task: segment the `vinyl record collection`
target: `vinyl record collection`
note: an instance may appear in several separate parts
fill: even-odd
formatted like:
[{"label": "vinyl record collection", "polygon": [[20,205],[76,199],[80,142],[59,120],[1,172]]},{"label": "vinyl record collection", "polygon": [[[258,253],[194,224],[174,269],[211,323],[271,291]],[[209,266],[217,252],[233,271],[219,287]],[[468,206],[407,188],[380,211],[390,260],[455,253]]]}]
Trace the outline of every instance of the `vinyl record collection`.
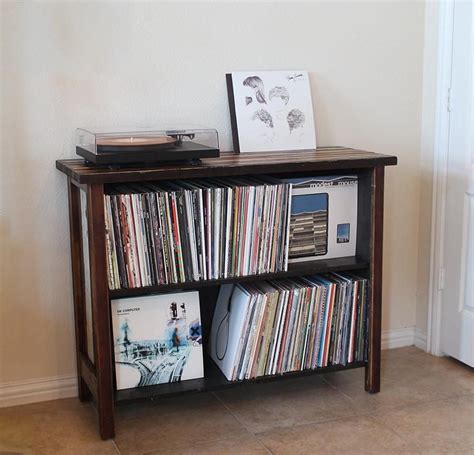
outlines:
[{"label": "vinyl record collection", "polygon": [[352,362],[365,360],[366,356],[368,283],[366,279],[350,273],[332,273],[302,278],[222,286],[216,306],[211,333],[210,354],[228,380],[241,380],[333,365],[346,365]]},{"label": "vinyl record collection", "polygon": [[253,177],[176,181],[121,185],[114,186],[105,197],[106,244],[108,261],[108,283],[110,289],[133,288],[164,284],[224,278],[283,271],[287,270],[289,223],[289,207],[291,185],[270,177]]}]

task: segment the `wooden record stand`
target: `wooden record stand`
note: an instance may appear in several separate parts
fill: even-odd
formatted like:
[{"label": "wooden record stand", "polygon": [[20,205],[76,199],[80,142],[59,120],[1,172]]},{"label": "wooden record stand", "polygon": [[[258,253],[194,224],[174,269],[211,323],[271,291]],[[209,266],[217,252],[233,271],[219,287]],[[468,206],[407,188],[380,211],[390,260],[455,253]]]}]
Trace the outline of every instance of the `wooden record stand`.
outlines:
[{"label": "wooden record stand", "polygon": [[[367,275],[370,281],[369,304],[368,361],[330,367],[260,378],[252,381],[277,380],[307,374],[325,373],[329,371],[361,367],[365,367],[365,390],[374,394],[380,390],[383,219],[384,166],[397,164],[397,157],[340,147],[331,147],[305,151],[237,154],[229,152],[222,153],[220,158],[203,159],[202,165],[164,165],[159,167],[123,168],[115,170],[86,166],[82,160],[58,160],[55,166],[66,175],[68,180],[70,233],[71,245],[79,399],[83,401],[94,400],[98,407],[100,436],[105,440],[115,435],[114,408],[116,403],[125,400],[225,388],[237,385],[242,382],[229,382],[209,359],[205,358],[205,376],[199,379],[119,391],[115,390],[113,346],[110,299],[129,296],[136,296],[179,289],[197,289],[200,293],[204,346],[207,342],[219,285],[223,283],[297,276],[323,272],[356,270]],[[358,192],[358,218],[356,256],[351,257],[321,260],[290,265],[288,271],[262,275],[108,291],[104,211],[104,196],[108,184],[173,179],[220,177],[242,175],[277,174],[291,176],[341,174],[357,174],[359,179]],[[90,274],[90,297],[86,296],[84,257],[81,220],[81,190],[87,195],[87,216]],[[93,354],[93,361],[89,358],[86,313],[86,301],[91,301]]]}]

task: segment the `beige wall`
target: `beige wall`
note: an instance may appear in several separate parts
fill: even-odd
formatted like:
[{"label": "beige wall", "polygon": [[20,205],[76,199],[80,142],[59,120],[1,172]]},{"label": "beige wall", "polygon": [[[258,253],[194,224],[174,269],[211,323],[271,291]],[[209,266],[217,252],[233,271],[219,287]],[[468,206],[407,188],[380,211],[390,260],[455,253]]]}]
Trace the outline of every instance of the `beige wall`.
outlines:
[{"label": "beige wall", "polygon": [[65,177],[53,168],[56,158],[74,157],[74,129],[79,126],[110,125],[156,125],[183,122],[204,123],[219,130],[223,150],[230,149],[231,141],[224,73],[231,70],[305,68],[310,71],[319,145],[347,145],[399,156],[399,167],[387,169],[383,330],[415,326],[416,311],[420,194],[419,175],[422,92],[424,4],[408,2],[272,4],[219,3],[209,4],[126,4],[105,2],[98,4],[36,4],[2,3],[2,115],[0,231],[1,237],[0,383],[74,373],[75,365]]},{"label": "beige wall", "polygon": [[432,214],[434,149],[436,104],[436,82],[438,71],[438,23],[439,5],[434,2],[426,3],[425,14],[425,28],[423,77],[422,117],[419,180],[420,190],[419,219],[418,282],[416,316],[416,325],[419,336],[424,337],[428,331],[428,311],[429,291]]}]

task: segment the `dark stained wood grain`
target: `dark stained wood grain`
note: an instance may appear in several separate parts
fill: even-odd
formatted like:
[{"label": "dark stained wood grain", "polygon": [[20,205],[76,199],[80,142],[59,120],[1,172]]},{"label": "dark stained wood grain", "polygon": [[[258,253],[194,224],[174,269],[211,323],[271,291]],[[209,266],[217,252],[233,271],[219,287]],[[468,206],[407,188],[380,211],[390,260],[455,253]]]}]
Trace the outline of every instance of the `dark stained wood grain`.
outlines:
[{"label": "dark stained wood grain", "polygon": [[84,275],[83,258],[82,237],[81,216],[80,195],[78,187],[72,184],[71,179],[68,180],[69,216],[71,259],[73,286],[74,314],[75,320],[76,355],[78,382],[78,391],[79,399],[84,402],[90,400],[91,396],[91,391],[88,387],[82,376],[82,366],[81,359],[82,355],[87,355],[87,341],[86,318],[84,287]]},{"label": "dark stained wood grain", "polygon": [[87,355],[81,354],[79,359],[81,367],[81,371],[82,379],[86,384],[97,404],[98,400],[97,373],[95,367],[90,360]]},{"label": "dark stained wood grain", "polygon": [[212,286],[201,288],[199,290],[199,296],[201,319],[201,324],[204,350],[205,352],[210,342],[210,337],[212,322],[220,288],[218,284],[217,286]]},{"label": "dark stained wood grain", "polygon": [[376,166],[396,165],[397,161],[396,157],[342,147],[326,147],[315,150],[300,151],[241,153],[223,152],[219,158],[203,159],[201,165],[181,164],[165,165],[157,167],[125,167],[114,169],[86,165],[83,160],[56,160],[56,167],[71,178],[79,183],[109,183],[139,181],[184,178],[194,178],[271,173],[295,173],[331,170],[368,168]]},{"label": "dark stained wood grain", "polygon": [[111,438],[115,435],[114,425],[114,402],[112,354],[111,316],[108,289],[105,236],[104,195],[102,184],[94,184],[89,186],[88,199],[88,217],[91,275],[92,311],[93,318],[94,354],[96,369],[97,391],[97,398],[99,414],[99,425],[101,437],[105,439]]},{"label": "dark stained wood grain", "polygon": [[372,212],[371,208],[372,202],[371,196],[372,194],[372,169],[362,171],[358,175],[358,205],[356,255],[357,257],[370,263],[371,259]]},{"label": "dark stained wood grain", "polygon": [[371,211],[372,215],[371,242],[370,290],[369,305],[369,330],[368,353],[368,360],[366,368],[365,383],[365,390],[372,393],[380,392],[381,346],[382,296],[382,269],[383,247],[383,221],[384,199],[384,167],[378,166],[372,171],[372,192],[371,201],[372,207]]}]

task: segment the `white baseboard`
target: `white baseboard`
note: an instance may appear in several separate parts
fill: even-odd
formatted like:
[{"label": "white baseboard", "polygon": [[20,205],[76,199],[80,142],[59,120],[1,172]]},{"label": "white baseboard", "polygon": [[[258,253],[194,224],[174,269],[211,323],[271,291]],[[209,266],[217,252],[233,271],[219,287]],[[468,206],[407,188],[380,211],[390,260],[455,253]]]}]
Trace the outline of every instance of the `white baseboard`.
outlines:
[{"label": "white baseboard", "polygon": [[[78,393],[76,376],[59,376],[32,380],[15,382],[0,384],[0,408],[5,407],[52,400],[64,398],[76,397]],[[426,335],[414,327],[395,329],[382,332],[382,349],[391,349],[414,345],[426,351]]]},{"label": "white baseboard", "polygon": [[414,327],[405,328],[383,331],[382,334],[382,349],[391,349],[409,346],[415,346],[423,351],[427,351],[427,335],[418,328]]},{"label": "white baseboard", "polygon": [[15,406],[25,404],[71,397],[75,397],[78,393],[76,376],[57,376],[31,380],[6,383],[0,385],[0,407]]},{"label": "white baseboard", "polygon": [[427,334],[423,332],[418,328],[415,328],[415,338],[414,343],[417,348],[421,349],[426,352],[427,350]]},{"label": "white baseboard", "polygon": [[382,349],[391,349],[415,345],[415,327],[408,327],[406,328],[396,329],[384,331],[382,333]]}]

